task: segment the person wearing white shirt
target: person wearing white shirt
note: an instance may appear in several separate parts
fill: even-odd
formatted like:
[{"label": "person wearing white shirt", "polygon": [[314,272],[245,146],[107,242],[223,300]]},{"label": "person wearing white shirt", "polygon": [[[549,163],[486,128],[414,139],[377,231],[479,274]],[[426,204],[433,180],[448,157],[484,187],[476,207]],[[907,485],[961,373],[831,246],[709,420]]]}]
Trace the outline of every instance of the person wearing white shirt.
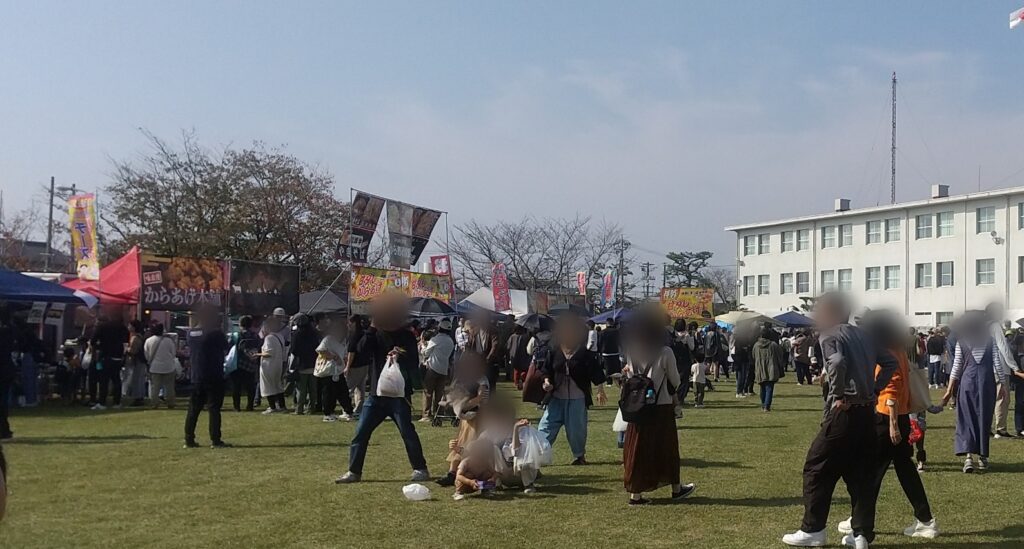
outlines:
[{"label": "person wearing white shirt", "polygon": [[595,324],[592,320],[587,322],[588,330],[588,334],[586,347],[588,351],[594,352],[598,352],[598,332]]},{"label": "person wearing white shirt", "polygon": [[152,408],[158,408],[160,391],[163,390],[165,401],[169,409],[173,409],[175,405],[175,381],[180,367],[177,356],[177,343],[173,337],[164,333],[164,327],[162,323],[157,323],[152,328],[152,335],[145,341],[143,351],[149,366],[150,381],[149,392],[150,404]]},{"label": "person wearing white shirt", "polygon": [[455,344],[450,335],[450,331],[452,327],[450,320],[444,319],[439,324],[440,329],[436,334],[426,330],[421,338],[420,347],[420,356],[424,374],[423,382],[424,388],[424,402],[423,415],[420,421],[429,421],[436,415],[439,403],[443,398],[448,379],[450,365],[455,348]]}]

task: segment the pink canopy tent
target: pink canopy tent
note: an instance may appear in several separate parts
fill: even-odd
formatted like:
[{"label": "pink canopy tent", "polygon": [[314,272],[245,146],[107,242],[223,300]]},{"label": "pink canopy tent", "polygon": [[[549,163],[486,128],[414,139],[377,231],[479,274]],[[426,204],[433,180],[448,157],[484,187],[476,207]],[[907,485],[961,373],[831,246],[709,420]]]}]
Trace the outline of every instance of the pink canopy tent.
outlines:
[{"label": "pink canopy tent", "polygon": [[137,304],[139,299],[140,283],[140,249],[136,246],[123,256],[100,270],[100,281],[73,280],[64,283],[63,286],[75,290],[83,291],[98,298],[102,304]]}]

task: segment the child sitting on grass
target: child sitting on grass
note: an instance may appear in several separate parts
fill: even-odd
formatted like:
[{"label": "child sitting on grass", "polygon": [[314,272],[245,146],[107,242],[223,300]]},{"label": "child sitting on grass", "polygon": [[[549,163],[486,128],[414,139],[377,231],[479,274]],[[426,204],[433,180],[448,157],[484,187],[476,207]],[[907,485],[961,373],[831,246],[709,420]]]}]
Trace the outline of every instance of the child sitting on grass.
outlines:
[{"label": "child sitting on grass", "polygon": [[477,439],[467,445],[463,452],[455,474],[455,493],[452,498],[458,502],[469,495],[479,491],[483,495],[489,495],[496,486],[497,478],[497,472],[494,466],[494,447],[492,442],[486,439]]},{"label": "child sitting on grass", "polygon": [[456,484],[457,474],[465,451],[469,444],[478,438],[481,416],[486,413],[484,409],[490,394],[490,389],[486,374],[486,362],[480,354],[466,351],[460,358],[455,367],[454,379],[446,394],[445,400],[460,420],[458,437],[449,442],[449,453],[447,460],[450,464],[449,473],[436,481],[441,486],[451,486]]}]

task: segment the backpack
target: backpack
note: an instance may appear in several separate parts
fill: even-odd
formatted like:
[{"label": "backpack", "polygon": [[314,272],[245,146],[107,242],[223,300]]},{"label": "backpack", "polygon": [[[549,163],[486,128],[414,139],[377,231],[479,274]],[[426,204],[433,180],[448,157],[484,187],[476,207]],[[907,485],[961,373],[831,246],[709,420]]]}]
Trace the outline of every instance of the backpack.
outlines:
[{"label": "backpack", "polygon": [[[655,389],[653,381],[649,375],[652,365],[643,372],[628,378],[624,381],[620,394],[619,405],[623,420],[629,423],[645,423],[652,418],[661,388]],[[666,373],[663,384],[667,377]]]}]

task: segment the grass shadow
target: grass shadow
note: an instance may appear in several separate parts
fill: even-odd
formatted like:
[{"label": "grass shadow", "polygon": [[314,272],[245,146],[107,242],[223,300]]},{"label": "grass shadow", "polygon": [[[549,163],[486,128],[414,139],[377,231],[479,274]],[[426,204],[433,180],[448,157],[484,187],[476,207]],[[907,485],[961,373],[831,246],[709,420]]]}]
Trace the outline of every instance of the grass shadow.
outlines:
[{"label": "grass shadow", "polygon": [[[731,499],[727,498],[707,497],[697,495],[688,499],[689,502],[710,505],[717,505],[735,507],[762,507],[785,506],[792,506],[803,505],[803,500],[802,496],[785,496],[762,498],[756,498],[752,497]],[[837,503],[841,503],[841,498],[835,498],[833,505],[834,508]]]},{"label": "grass shadow", "polygon": [[695,458],[683,458],[681,461],[681,467],[704,468],[720,468],[743,469],[754,469],[753,466],[743,464],[739,462],[725,461],[712,461]]},{"label": "grass shadow", "polygon": [[141,435],[134,434],[130,435],[113,435],[91,436],[20,437],[20,436],[3,442],[6,445],[49,445],[70,444],[74,445],[81,444],[107,444],[136,441],[155,440],[161,439],[167,437],[155,437],[147,435]]}]

